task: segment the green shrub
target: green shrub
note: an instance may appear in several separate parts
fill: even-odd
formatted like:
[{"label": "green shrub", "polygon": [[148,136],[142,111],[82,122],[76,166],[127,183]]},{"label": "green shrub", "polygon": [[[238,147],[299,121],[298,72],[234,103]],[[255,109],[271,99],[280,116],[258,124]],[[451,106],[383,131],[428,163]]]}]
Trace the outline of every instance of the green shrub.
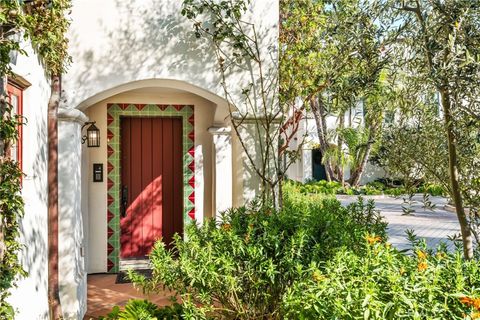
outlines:
[{"label": "green shrub", "polygon": [[370,236],[364,242],[365,250],[360,254],[345,248],[341,250],[330,260],[324,264],[313,265],[305,278],[295,283],[284,297],[283,312],[288,319],[473,319],[476,312],[475,302],[480,310],[480,266],[478,261],[464,261],[460,251],[450,255],[443,250],[433,253],[417,247],[413,256],[405,255],[386,244],[378,241],[380,238]]},{"label": "green shrub", "polygon": [[386,185],[383,183],[379,181],[377,181],[367,182],[366,186],[371,188],[374,189],[378,190],[382,190],[386,189]]},{"label": "green shrub", "polygon": [[295,181],[287,181],[284,185],[290,186],[296,189],[299,193],[306,194],[316,194],[333,195],[343,193],[343,188],[340,183],[333,181],[319,180],[321,181],[310,181],[303,184],[299,182]]},{"label": "green shrub", "polygon": [[282,300],[286,290],[302,277],[312,263],[330,258],[343,246],[355,250],[360,249],[364,233],[368,232],[385,235],[386,225],[374,209],[372,202],[366,204],[362,201],[347,208],[342,207],[339,202],[333,199],[306,195],[291,191],[287,187],[283,211],[275,213],[269,208],[259,209],[255,207],[232,209],[223,218],[222,224],[218,225],[212,220],[204,222],[202,226],[191,224],[186,227],[184,240],[177,236],[175,240],[175,251],[168,251],[162,242],[157,242],[150,256],[153,267],[153,280],[147,280],[139,274],[131,276],[135,283],[142,286],[146,291],[154,291],[165,286],[179,293],[182,299],[185,318],[204,319],[210,317],[217,317],[229,319],[282,319]]},{"label": "green shrub", "polygon": [[386,244],[386,225],[374,208],[373,200],[366,203],[360,198],[359,202],[344,208],[332,197],[298,192],[300,184],[290,183],[285,185],[284,209],[276,213],[269,208],[258,208],[254,205],[229,211],[220,223],[209,220],[202,225],[187,225],[185,239],[176,236],[174,249],[167,250],[162,242],[157,242],[150,256],[153,267],[153,278],[149,280],[132,273],[131,278],[146,291],[155,291],[166,287],[180,294],[182,305],[177,311],[185,319],[475,319],[475,312],[480,312],[480,266],[478,261],[463,261],[461,252],[449,253],[442,247],[437,251],[427,250],[423,244],[411,237],[414,253],[408,256]]},{"label": "green shrub", "polygon": [[384,190],[384,193],[388,195],[394,196],[398,196],[397,197],[402,195],[407,194],[407,190],[403,187],[397,187],[393,188],[388,188]]},{"label": "green shrub", "polygon": [[424,192],[429,194],[433,196],[445,196],[447,193],[443,187],[439,185],[432,184],[428,184],[424,186]]},{"label": "green shrub", "polygon": [[442,186],[433,184],[424,184],[408,192],[405,187],[400,186],[396,187],[391,187],[380,181],[376,181],[370,182],[363,186],[357,187],[342,187],[340,183],[333,181],[329,182],[325,180],[321,180],[319,181],[310,181],[304,184],[294,181],[288,181],[284,184],[287,186],[292,186],[298,192],[304,194],[313,194],[334,195],[338,194],[355,195],[382,195],[384,194],[394,196],[398,196],[413,192],[414,193],[426,193],[435,196],[443,196],[447,194]]},{"label": "green shrub", "polygon": [[154,304],[146,300],[129,300],[122,311],[117,305],[113,309],[106,317],[100,317],[101,320],[177,320],[184,319],[182,315],[182,306],[176,302],[173,305],[160,308]]}]

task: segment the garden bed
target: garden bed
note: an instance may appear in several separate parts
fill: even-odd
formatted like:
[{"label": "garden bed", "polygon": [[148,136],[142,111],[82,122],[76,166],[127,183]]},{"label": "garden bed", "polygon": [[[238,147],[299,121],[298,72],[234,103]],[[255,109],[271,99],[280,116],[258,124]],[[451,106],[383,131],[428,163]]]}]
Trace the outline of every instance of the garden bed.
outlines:
[{"label": "garden bed", "polygon": [[[332,197],[299,193],[294,186],[286,184],[284,207],[279,213],[268,207],[251,206],[232,210],[225,214],[221,223],[207,221],[201,226],[192,224],[187,227],[185,240],[179,237],[175,238],[175,249],[167,250],[162,242],[157,243],[150,257],[153,267],[153,277],[149,280],[141,275],[131,274],[134,283],[148,292],[167,288],[178,292],[183,305],[161,311],[175,319],[351,319],[357,318],[374,319],[432,319],[467,319],[475,314],[480,296],[480,267],[478,261],[464,261],[460,251],[448,252],[445,247],[427,248],[424,243],[412,236],[410,240],[414,254],[407,256],[390,245],[386,233],[386,223],[376,210],[373,201],[355,203],[345,208]],[[151,310],[152,314],[160,312],[148,304],[136,303],[137,310]]]}]

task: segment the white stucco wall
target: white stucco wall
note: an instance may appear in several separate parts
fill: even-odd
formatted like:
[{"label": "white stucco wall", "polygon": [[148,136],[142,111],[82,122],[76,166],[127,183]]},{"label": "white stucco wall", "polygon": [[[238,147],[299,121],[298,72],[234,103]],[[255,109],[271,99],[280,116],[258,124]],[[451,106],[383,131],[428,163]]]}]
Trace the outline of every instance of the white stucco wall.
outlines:
[{"label": "white stucco wall", "polygon": [[60,111],[58,128],[59,132],[59,145],[58,149],[59,165],[58,169],[59,177],[58,185],[59,189],[59,270],[60,276],[59,280],[60,294],[63,315],[65,319],[76,319],[81,320],[86,311],[87,285],[87,278],[84,255],[85,255],[84,228],[81,207],[82,198],[86,196],[82,194],[81,175],[81,127],[86,120],[86,116],[74,109],[77,114],[67,113]]},{"label": "white stucco wall", "polygon": [[[73,61],[68,73],[64,77],[64,89],[68,98],[67,106],[83,110],[114,95],[136,88],[142,88],[152,86],[185,90],[203,97],[217,105],[214,121],[216,125],[224,123],[229,114],[220,80],[216,59],[207,39],[195,39],[191,22],[181,15],[182,1],[164,0],[134,0],[130,1],[104,0],[100,2],[95,0],[73,0],[72,23],[69,31],[70,49]],[[276,70],[277,59],[279,3],[275,0],[257,0],[252,2],[244,18],[254,23],[261,44],[260,48],[264,62],[264,73]],[[233,189],[239,192],[245,191],[242,195],[234,198],[234,203],[239,205],[243,203],[243,199],[251,198],[255,185],[258,185],[243,168],[247,162],[240,157],[234,161],[235,176]],[[242,109],[242,102],[239,98],[240,92],[248,83],[258,81],[258,72],[242,69],[229,75],[227,81],[237,105]],[[238,142],[233,137],[234,150],[238,150]]]},{"label": "white stucco wall", "polygon": [[[48,279],[48,233],[47,212],[48,208],[47,177],[48,146],[47,141],[47,111],[50,94],[50,87],[41,64],[29,45],[25,44],[24,48],[29,56],[18,55],[16,63],[13,67],[13,72],[28,81],[31,85],[23,91],[23,114],[27,120],[23,128],[23,153],[22,162],[25,175],[22,187],[22,194],[25,204],[24,216],[21,220],[21,230],[20,241],[24,246],[20,254],[20,260],[28,276],[18,281],[18,287],[12,290],[12,295],[9,299],[18,313],[15,319],[48,319],[48,301],[47,297]],[[59,215],[59,270],[60,294],[64,319],[82,319],[86,308],[86,277],[80,250],[83,240],[80,204],[81,194],[75,187],[80,185],[80,169],[78,160],[80,144],[78,123],[65,125],[59,124],[59,139],[70,143],[59,144]]]},{"label": "white stucco wall", "polygon": [[214,199],[212,174],[213,162],[213,139],[212,134],[208,132],[208,128],[213,126],[216,105],[211,102],[191,93],[176,90],[156,88],[145,88],[113,96],[90,107],[86,111],[90,121],[97,121],[96,125],[101,131],[101,143],[99,148],[87,148],[88,158],[87,173],[84,177],[88,186],[88,206],[89,244],[87,252],[88,273],[107,272],[106,260],[107,254],[106,250],[107,242],[107,188],[105,176],[103,182],[92,183],[92,169],[93,163],[103,163],[106,171],[107,161],[107,140],[106,133],[107,103],[179,104],[194,105],[195,119],[195,180],[196,186],[195,193],[196,219],[201,223],[205,217],[212,217]]},{"label": "white stucco wall", "polygon": [[25,214],[21,221],[21,232],[20,241],[24,246],[20,254],[20,261],[29,275],[18,281],[18,288],[12,290],[12,295],[9,299],[18,312],[16,319],[22,320],[41,319],[47,319],[48,313],[47,290],[47,147],[47,106],[50,93],[50,87],[44,75],[43,69],[29,46],[23,45],[29,57],[19,55],[16,63],[13,67],[13,71],[30,82],[31,86],[24,90],[23,99],[23,113],[28,122],[23,128],[23,170],[26,175],[23,181],[22,195],[25,202]]},{"label": "white stucco wall", "polygon": [[[150,0],[133,0],[129,1],[107,0],[73,0],[72,21],[69,33],[71,54],[74,61],[64,79],[64,89],[68,92],[70,106],[83,108],[98,102],[96,95],[115,87],[134,81],[149,79],[172,79],[184,81],[222,97],[224,93],[220,83],[215,56],[207,39],[199,40],[195,38],[191,22],[181,15],[182,1]],[[254,2],[245,18],[255,23],[259,35],[262,40],[262,49],[267,65],[274,63],[268,54],[277,48],[278,30],[278,0],[258,0]],[[231,76],[229,82],[234,90],[238,91],[241,87],[241,83],[251,82],[250,73],[244,70]],[[100,100],[108,97],[102,96]]]},{"label": "white stucco wall", "polygon": [[[225,125],[228,116],[214,56],[207,42],[198,41],[193,35],[191,23],[180,15],[181,1],[151,0],[120,1],[116,0],[74,0],[71,17],[72,23],[69,33],[71,54],[73,62],[63,80],[66,101],[61,105],[68,108],[87,109],[89,114],[102,131],[102,148],[106,146],[105,134],[106,114],[103,105],[110,102],[195,104],[196,160],[196,206],[198,219],[212,215],[214,199],[212,184],[213,138],[207,130],[211,125]],[[59,178],[61,215],[60,270],[61,297],[66,318],[81,318],[85,308],[85,272],[106,272],[106,184],[91,184],[91,163],[98,162],[106,163],[106,151],[101,148],[93,151],[79,145],[79,123],[63,122],[59,126],[60,169],[63,175]],[[25,216],[22,220],[21,242],[26,246],[19,257],[30,276],[20,280],[10,299],[18,312],[17,319],[48,319],[47,281],[47,106],[50,90],[42,68],[30,47],[24,46],[30,57],[19,56],[14,71],[33,85],[24,91],[24,114],[29,121],[24,130],[23,168],[26,174],[23,184],[22,194],[25,200]],[[247,17],[255,23],[263,42],[262,49],[265,53],[276,47],[278,31],[278,0],[256,0]],[[238,141],[233,136],[233,201],[235,205],[242,205],[244,173]],[[156,87],[179,89],[191,92],[162,94],[151,92],[147,94],[124,93],[135,82],[139,88],[149,88],[149,81],[156,81]],[[250,73],[244,72],[230,77],[232,87],[238,91],[241,83],[250,80]],[[89,226],[82,232],[82,224]],[[162,87],[157,81],[164,81]]]}]

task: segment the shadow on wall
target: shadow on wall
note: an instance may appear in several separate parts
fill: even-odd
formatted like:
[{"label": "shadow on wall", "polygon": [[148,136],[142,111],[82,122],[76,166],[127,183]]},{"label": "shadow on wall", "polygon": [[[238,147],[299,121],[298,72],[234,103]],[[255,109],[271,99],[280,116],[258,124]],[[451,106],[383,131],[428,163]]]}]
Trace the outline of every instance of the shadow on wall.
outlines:
[{"label": "shadow on wall", "polygon": [[[256,195],[259,195],[261,190],[261,181],[245,152],[242,146],[238,146],[242,153],[242,162],[243,166],[239,166],[233,177],[243,180],[243,193],[244,201],[250,201],[254,199]],[[261,144],[259,141],[264,139],[259,138],[259,137],[254,124],[246,124],[239,128],[239,132],[246,146],[250,148],[249,153],[258,156],[252,158],[258,169],[261,169],[262,156],[261,156],[264,151]]]},{"label": "shadow on wall", "polygon": [[[208,38],[197,39],[194,35],[192,22],[181,15],[182,1],[142,0],[125,1],[119,0],[110,0],[99,6],[92,0],[79,0],[74,7],[73,20],[70,36],[70,51],[74,63],[65,78],[67,90],[71,90],[72,102],[71,107],[76,107],[83,101],[101,92],[132,81],[150,79],[173,79],[187,82],[223,97],[224,95],[216,57]],[[264,62],[263,74],[271,72],[275,74],[277,70],[278,52],[276,48],[277,39],[276,25],[278,21],[276,15],[272,21],[272,7],[262,2],[254,2],[254,7],[245,15],[249,19],[258,19],[257,31],[262,43],[260,49]],[[240,69],[232,70],[232,78],[226,82],[233,97],[239,97],[243,89],[250,88],[249,84],[259,82],[259,70],[246,63]],[[254,101],[260,100],[260,93],[252,90],[250,99]],[[237,107],[242,108],[245,101],[237,101]],[[93,13],[88,5],[96,5]]]},{"label": "shadow on wall", "polygon": [[[34,280],[34,286],[35,292],[30,293],[30,297],[44,297],[46,304],[47,282],[47,261],[48,257],[47,238],[47,205],[48,201],[47,186],[47,147],[46,138],[47,134],[46,117],[40,117],[36,116],[36,121],[27,122],[26,126],[36,125],[36,140],[25,139],[24,147],[29,148],[29,143],[38,142],[37,150],[33,160],[31,172],[27,172],[28,176],[25,177],[23,182],[25,191],[24,198],[26,204],[25,209],[25,216],[20,221],[20,227],[21,241],[24,245],[21,252],[21,264],[28,273],[27,280]],[[38,314],[38,319],[46,319],[48,315],[45,307],[45,314]]]},{"label": "shadow on wall", "polygon": [[[81,317],[81,312],[86,310],[86,271],[82,254],[83,238],[84,240],[81,206],[81,180],[80,171],[81,151],[80,124],[74,123],[59,121],[59,160],[58,168],[59,174],[59,213],[60,217],[59,226],[59,250],[60,296],[63,312],[66,319],[77,319]],[[65,141],[73,141],[73,143],[65,143]]]},{"label": "shadow on wall", "polygon": [[[95,4],[92,0],[79,0],[74,10],[71,39],[71,53],[75,63],[66,78],[67,86],[76,91],[69,94],[72,98],[72,107],[100,92],[128,82],[143,79],[171,79],[182,80],[224,97],[223,91],[220,87],[220,78],[214,53],[210,46],[208,39],[196,39],[192,29],[192,22],[180,15],[182,1],[140,0],[125,1],[119,0],[105,1],[105,6],[101,5],[90,8],[91,15],[79,11],[88,9],[87,4]],[[270,23],[267,18],[265,27],[259,28],[260,38],[266,38],[266,45],[261,47],[263,57],[268,64],[277,62],[275,48],[268,46],[278,34],[268,27]],[[251,66],[245,65],[241,76],[235,71],[235,77],[227,84],[235,92],[240,92],[244,86],[240,83],[255,83],[259,81],[258,71],[252,70]],[[270,7],[259,2],[262,13],[254,12],[257,19],[271,16],[267,11]],[[87,22],[91,24],[95,34],[84,35]],[[237,172],[250,181],[251,172]],[[257,101],[261,98],[258,92],[252,91],[253,100]],[[258,189],[258,182],[253,181],[249,187],[253,190]],[[237,105],[241,108],[245,106],[240,100]],[[75,19],[76,7],[79,19]],[[276,73],[276,67],[269,70]],[[263,20],[258,21],[263,24]]]},{"label": "shadow on wall", "polygon": [[127,1],[115,0],[116,12],[110,12],[116,19],[114,28],[108,31],[103,35],[107,42],[100,45],[106,50],[99,50],[95,47],[89,47],[82,44],[78,34],[73,34],[71,39],[74,63],[83,62],[83,66],[79,66],[71,79],[82,86],[76,86],[77,95],[84,98],[88,98],[99,91],[95,86],[106,86],[106,89],[128,82],[141,79],[162,78],[179,78],[195,84],[201,84],[211,91],[219,82],[219,78],[211,75],[215,75],[215,61],[208,57],[213,57],[213,52],[209,53],[209,45],[207,41],[196,39],[192,31],[192,23],[180,15],[181,1],[164,1],[154,0],[144,1],[141,6],[138,1]]}]

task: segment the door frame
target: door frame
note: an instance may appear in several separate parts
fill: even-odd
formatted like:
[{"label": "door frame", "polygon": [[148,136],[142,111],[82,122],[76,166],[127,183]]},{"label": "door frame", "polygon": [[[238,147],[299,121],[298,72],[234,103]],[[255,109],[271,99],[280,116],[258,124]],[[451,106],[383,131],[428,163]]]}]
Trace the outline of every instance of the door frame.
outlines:
[{"label": "door frame", "polygon": [[183,222],[184,226],[195,219],[195,142],[194,119],[194,105],[188,105],[136,104],[128,103],[108,103],[107,108],[107,212],[107,272],[112,273],[118,273],[120,264],[120,199],[121,177],[120,159],[121,159],[120,117],[178,117],[182,118],[183,163]]}]

